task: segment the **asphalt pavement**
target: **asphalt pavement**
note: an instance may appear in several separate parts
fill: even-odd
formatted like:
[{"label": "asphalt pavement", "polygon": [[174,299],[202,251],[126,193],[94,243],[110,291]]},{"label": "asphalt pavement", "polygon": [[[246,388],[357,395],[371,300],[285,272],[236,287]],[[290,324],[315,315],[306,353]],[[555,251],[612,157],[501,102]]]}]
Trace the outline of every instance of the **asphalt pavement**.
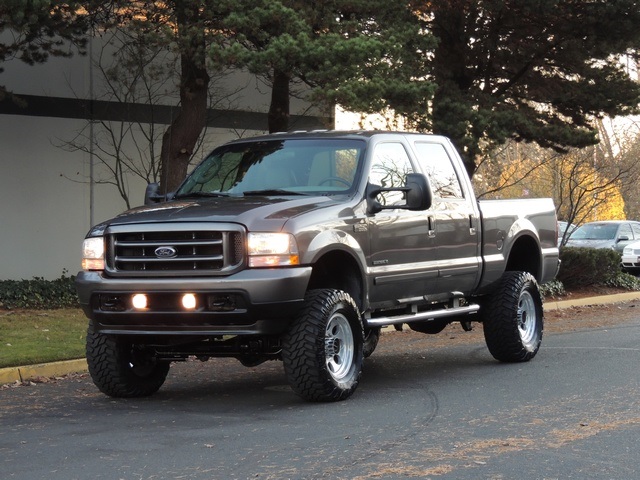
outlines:
[{"label": "asphalt pavement", "polygon": [[[0,368],[0,385],[9,383],[24,382],[34,379],[41,378],[48,378],[67,375],[74,373],[82,373],[87,371],[87,364],[85,359],[77,359],[73,360],[4,368]],[[549,311],[554,310],[582,306],[597,305],[622,302],[636,300],[640,299],[640,291],[634,291],[634,292],[597,296],[573,300],[564,300],[560,301],[550,300],[546,300],[544,308]]]},{"label": "asphalt pavement", "polygon": [[[640,479],[640,458],[637,454],[637,440],[640,436],[640,378],[637,367],[640,359],[640,313],[629,307],[629,322],[546,335],[540,352],[530,363],[502,364],[492,358],[482,340],[481,328],[467,333],[458,328],[431,336],[407,330],[385,332],[375,353],[365,363],[363,377],[357,392],[345,402],[319,404],[300,401],[287,385],[281,362],[270,362],[248,369],[232,359],[213,359],[208,362],[191,361],[174,364],[166,383],[156,395],[141,399],[113,399],[98,392],[87,374],[30,386],[13,386],[0,389],[0,474],[2,479],[19,480],[119,480],[304,479],[393,480],[398,479],[477,480]],[[578,318],[586,315],[583,309],[575,311]]]}]

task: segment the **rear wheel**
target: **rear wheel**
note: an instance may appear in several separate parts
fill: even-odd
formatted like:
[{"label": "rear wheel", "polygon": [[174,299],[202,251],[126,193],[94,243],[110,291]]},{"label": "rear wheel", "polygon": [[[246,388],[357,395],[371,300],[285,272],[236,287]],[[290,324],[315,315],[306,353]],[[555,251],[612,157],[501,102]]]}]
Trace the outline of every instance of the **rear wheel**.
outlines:
[{"label": "rear wheel", "polygon": [[170,368],[169,362],[159,362],[144,348],[114,337],[110,337],[94,331],[90,325],[87,333],[86,354],[89,372],[94,383],[102,393],[114,397],[128,398],[148,396],[158,391],[163,384]]},{"label": "rear wheel", "polygon": [[486,343],[490,352],[497,360],[505,362],[521,362],[530,360],[535,356],[541,344],[543,332],[543,313],[542,300],[536,280],[532,275],[526,272],[505,272],[495,292],[483,306],[483,327]]},{"label": "rear wheel", "polygon": [[305,306],[283,339],[282,357],[287,378],[295,393],[306,400],[317,401],[334,401],[346,399],[355,391],[358,385],[362,370],[364,334],[361,317],[354,301],[346,292],[332,289],[323,289],[310,291],[305,300]]}]

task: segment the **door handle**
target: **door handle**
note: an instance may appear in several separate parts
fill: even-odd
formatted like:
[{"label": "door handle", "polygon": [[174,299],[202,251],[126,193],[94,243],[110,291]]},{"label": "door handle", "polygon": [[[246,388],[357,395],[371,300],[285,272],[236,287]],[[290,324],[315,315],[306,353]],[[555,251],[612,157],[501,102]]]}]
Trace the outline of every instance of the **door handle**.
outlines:
[{"label": "door handle", "polygon": [[473,215],[469,215],[469,232],[471,236],[472,236],[476,235],[477,230],[476,229],[474,226],[474,219]]},{"label": "door handle", "polygon": [[432,238],[436,236],[435,223],[435,218],[432,216],[428,216],[428,237]]}]

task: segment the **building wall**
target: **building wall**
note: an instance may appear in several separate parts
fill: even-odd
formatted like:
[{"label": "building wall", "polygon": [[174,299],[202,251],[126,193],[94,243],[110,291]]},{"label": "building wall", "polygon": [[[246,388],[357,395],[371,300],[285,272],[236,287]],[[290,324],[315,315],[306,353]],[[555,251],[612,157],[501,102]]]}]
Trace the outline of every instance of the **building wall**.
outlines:
[{"label": "building wall", "polygon": [[[104,99],[91,104],[112,120],[123,114],[121,105],[115,105],[105,98],[99,75],[88,56],[75,56],[70,59],[52,58],[45,64],[33,66],[14,60],[2,64],[5,71],[0,75],[0,84],[24,100],[18,106],[7,98],[0,103],[0,254],[0,279],[58,278],[65,272],[73,275],[80,269],[80,244],[91,225],[112,217],[125,209],[125,204],[114,186],[90,182],[90,171],[94,172],[94,180],[107,179],[110,175],[89,153],[80,151],[68,152],[59,146],[72,139],[87,126],[90,91],[95,99]],[[236,72],[218,80],[221,97],[226,103],[212,110],[203,148],[196,155],[195,162],[214,146],[235,138],[264,133],[271,90],[247,72]],[[292,99],[293,129],[326,128],[333,118],[320,116],[305,102]],[[129,176],[127,181],[132,197],[132,206],[142,204],[146,181]],[[160,122],[166,122],[175,111],[175,97],[167,95]],[[145,115],[145,105],[131,105],[129,110]],[[163,131],[166,127],[165,123],[157,126]],[[130,143],[128,151],[135,151]]]}]

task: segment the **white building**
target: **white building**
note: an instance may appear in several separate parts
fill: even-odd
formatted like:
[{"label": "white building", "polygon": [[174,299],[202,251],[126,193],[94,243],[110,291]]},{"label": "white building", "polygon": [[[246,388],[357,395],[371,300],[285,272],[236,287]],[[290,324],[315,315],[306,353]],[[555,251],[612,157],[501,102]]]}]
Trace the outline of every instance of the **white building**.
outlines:
[{"label": "white building", "polygon": [[[73,275],[79,270],[81,242],[91,225],[114,216],[125,209],[126,205],[115,186],[99,183],[111,175],[97,159],[97,149],[109,146],[96,139],[87,150],[69,152],[60,147],[71,141],[81,132],[88,132],[90,104],[95,120],[117,120],[122,114],[144,119],[149,110],[148,106],[136,102],[125,104],[104,99],[106,94],[102,75],[96,66],[97,48],[93,45],[93,56],[75,56],[69,59],[52,58],[43,65],[29,66],[17,60],[6,62],[0,75],[0,83],[23,101],[18,105],[8,97],[0,102],[0,163],[2,170],[0,177],[0,279],[58,278],[65,272]],[[225,108],[218,110],[212,109],[204,147],[198,152],[201,157],[212,147],[234,138],[262,133],[266,127],[271,90],[258,79],[241,71],[216,81],[217,92],[233,92],[222,98]],[[291,99],[291,129],[331,128],[334,118],[310,115],[310,105],[298,100]],[[175,96],[167,94],[153,121],[161,132],[165,130],[169,118],[176,110]],[[129,174],[125,182],[130,192],[132,206],[142,204],[146,182]],[[135,151],[130,141],[125,147],[132,156]]]}]

